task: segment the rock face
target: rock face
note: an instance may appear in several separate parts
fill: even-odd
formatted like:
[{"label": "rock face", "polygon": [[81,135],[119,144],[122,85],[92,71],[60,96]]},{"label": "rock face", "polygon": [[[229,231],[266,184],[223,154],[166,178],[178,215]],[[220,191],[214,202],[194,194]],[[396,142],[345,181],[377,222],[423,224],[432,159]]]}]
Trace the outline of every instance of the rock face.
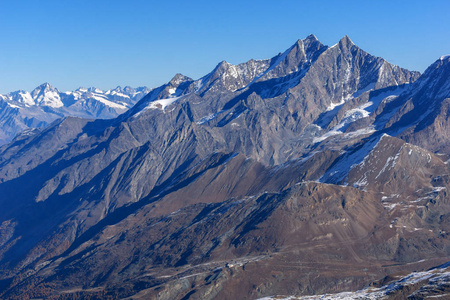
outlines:
[{"label": "rock face", "polygon": [[47,83],[45,83],[35,89],[31,93],[24,91],[18,91],[10,93],[6,95],[0,95],[0,138],[0,145],[10,142],[16,135],[29,130],[39,128],[44,128],[57,119],[67,116],[74,116],[93,119],[107,119],[116,117],[127,110],[150,91],[150,88],[142,87],[135,89],[128,86],[124,88],[118,87],[115,89],[105,91],[95,88],[80,88],[72,92],[61,92]]},{"label": "rock face", "polygon": [[[197,80],[178,74],[166,84],[151,91],[133,107],[115,119],[94,121],[71,117],[59,120],[41,131],[28,131],[0,149],[0,298],[52,298],[215,299],[253,299],[277,294],[292,295],[318,294],[359,289],[371,282],[390,274],[426,268],[448,261],[450,245],[448,233],[450,226],[448,128],[448,60],[441,58],[422,75],[392,65],[361,50],[346,36],[333,47],[324,46],[312,34],[273,58],[233,65],[222,61],[211,73]],[[420,112],[423,107],[431,107],[423,117]]]}]

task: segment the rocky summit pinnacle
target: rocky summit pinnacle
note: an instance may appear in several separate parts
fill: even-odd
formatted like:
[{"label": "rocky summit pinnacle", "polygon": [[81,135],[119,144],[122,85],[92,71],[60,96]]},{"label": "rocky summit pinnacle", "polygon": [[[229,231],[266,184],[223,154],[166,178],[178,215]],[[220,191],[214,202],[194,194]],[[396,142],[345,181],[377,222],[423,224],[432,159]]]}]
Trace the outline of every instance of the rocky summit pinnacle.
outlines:
[{"label": "rocky summit pinnacle", "polygon": [[311,34],[307,36],[304,41],[319,41],[315,35],[313,34]]},{"label": "rocky summit pinnacle", "polygon": [[[151,90],[125,113],[109,120],[68,117],[57,120],[43,130],[25,131],[0,150],[0,298],[11,299],[41,298],[110,299],[254,299],[284,295],[296,296],[356,291],[361,295],[393,295],[399,299],[432,293],[421,288],[425,278],[439,278],[446,270],[450,255],[450,201],[449,93],[448,59],[440,59],[423,74],[398,67],[359,48],[346,36],[333,47],[324,46],[315,36],[308,36],[272,58],[248,61],[235,65],[223,62],[199,79],[192,79],[178,73],[167,83]],[[101,92],[94,90],[90,92],[98,102],[125,106],[124,89]],[[80,101],[87,89],[80,89],[67,98],[59,94],[65,108],[94,102]],[[0,103],[8,111],[18,110],[6,96]],[[449,294],[448,286],[434,282],[428,286]],[[414,270],[419,271],[403,280],[397,279]],[[391,282],[397,287],[383,294],[380,289],[392,287]]]},{"label": "rocky summit pinnacle", "polygon": [[171,85],[176,86],[180,85],[182,82],[187,81],[192,81],[192,79],[180,73],[177,73],[169,82]]}]

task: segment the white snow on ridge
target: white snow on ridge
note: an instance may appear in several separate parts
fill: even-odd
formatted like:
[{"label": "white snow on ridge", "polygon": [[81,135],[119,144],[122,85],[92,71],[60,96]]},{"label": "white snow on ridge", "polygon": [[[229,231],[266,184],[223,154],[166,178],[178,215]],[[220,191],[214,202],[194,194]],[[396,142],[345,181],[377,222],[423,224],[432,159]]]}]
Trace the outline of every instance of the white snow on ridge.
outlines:
[{"label": "white snow on ridge", "polygon": [[[352,169],[358,166],[364,166],[367,159],[370,154],[377,146],[380,141],[388,135],[384,134],[380,137],[377,137],[367,142],[361,147],[354,151],[350,150],[342,154],[342,158],[321,177],[317,181],[324,183],[334,183],[336,184],[344,181],[344,180]],[[361,178],[357,183],[359,186],[363,186],[368,182],[365,182],[365,178]],[[344,185],[348,185],[345,182]]]},{"label": "white snow on ridge", "polygon": [[[340,123],[335,126],[330,130],[321,136],[314,138],[313,143],[316,143],[324,140],[331,136],[337,135],[339,134],[343,134],[347,126],[359,119],[370,116],[370,113],[364,109],[367,104],[347,111],[344,116]],[[364,134],[371,133],[375,131],[373,128],[366,128],[358,130],[358,134]]]},{"label": "white snow on ridge", "polygon": [[442,56],[441,55],[440,60],[445,60],[449,58],[450,58],[450,54]]},{"label": "white snow on ridge", "polygon": [[137,118],[139,116],[145,111],[151,109],[158,109],[164,112],[165,114],[165,108],[169,106],[177,101],[184,96],[179,96],[181,97],[176,97],[163,99],[155,100],[152,101],[147,103],[145,107],[144,107],[133,115],[133,118]]},{"label": "white snow on ridge", "polygon": [[8,103],[6,104],[12,108],[19,108],[21,107],[14,104]]},{"label": "white snow on ridge", "polygon": [[362,135],[368,135],[373,133],[376,131],[373,126],[371,126],[357,130],[346,133],[345,133],[344,137],[349,138],[353,138]]},{"label": "white snow on ridge", "polygon": [[[335,108],[344,104],[349,100],[356,98],[367,92],[374,90],[375,86],[375,83],[370,83],[372,84],[369,84],[365,87],[359,90],[358,90],[354,93],[345,97],[342,97],[341,101],[337,103],[333,103],[333,102],[327,107],[326,111],[331,111],[335,109]],[[372,101],[365,104],[362,106],[368,107],[372,105],[374,101]],[[346,78],[348,76],[350,76],[346,74]],[[349,71],[347,69],[346,73]]]},{"label": "white snow on ridge", "polygon": [[315,137],[313,140],[313,144],[320,142],[328,138],[329,137],[340,134],[343,132],[335,130],[331,130],[327,132],[326,133],[319,137]]},{"label": "white snow on ridge", "polygon": [[[450,282],[450,272],[447,263],[437,268],[421,272],[414,272],[393,282],[388,285],[383,286],[379,288],[369,287],[353,292],[344,292],[333,294],[328,294],[309,296],[274,296],[261,298],[258,300],[311,300],[315,299],[330,300],[351,300],[362,299],[369,300],[384,299],[395,294],[395,291],[400,290],[404,287],[416,284],[422,282],[424,287],[432,287],[447,286]],[[426,292],[426,290],[418,289],[409,296],[417,295],[417,291]],[[426,298],[434,297],[432,292],[431,295],[426,295]],[[437,295],[440,296],[448,296],[448,294],[444,295]],[[421,262],[420,260],[415,263]]]},{"label": "white snow on ridge", "polygon": [[200,120],[196,122],[196,124],[201,125],[206,123],[212,120],[218,116],[219,114],[223,112],[224,111],[219,111],[219,112],[209,115],[200,119]]},{"label": "white snow on ridge", "polygon": [[46,91],[43,95],[39,95],[36,99],[36,103],[37,103],[42,106],[47,106],[51,107],[56,108],[64,106],[58,93],[59,92],[53,91]]},{"label": "white snow on ridge", "polygon": [[172,97],[174,98],[169,98],[157,100],[150,102],[146,108],[143,109],[160,109],[164,111],[166,107],[177,101],[177,100],[181,98],[182,97]]},{"label": "white snow on ridge", "polygon": [[327,107],[326,111],[331,111],[335,109],[335,108],[344,104],[348,98],[342,98],[340,102],[336,103],[331,102],[329,106]]},{"label": "white snow on ridge", "polygon": [[28,92],[19,92],[19,94],[23,100],[22,102],[27,105],[35,105],[35,102],[32,97],[30,93]]},{"label": "white snow on ridge", "polygon": [[197,92],[202,89],[205,83],[204,84],[205,78],[202,78],[197,80],[194,82],[195,88],[194,86],[194,91]]},{"label": "white snow on ridge", "polygon": [[[355,108],[348,110],[344,115],[344,116],[339,123],[321,136],[314,138],[313,143],[317,143],[322,141],[328,138],[328,137],[343,134],[349,125],[354,122],[360,119],[370,116],[382,102],[390,102],[397,98],[403,92],[409,88],[407,87],[401,87],[403,88],[398,88],[394,91],[386,92],[371,98],[369,101]],[[339,103],[331,103],[326,110],[331,112],[337,107],[341,106],[348,100],[359,96],[363,93],[373,90],[373,85],[369,85],[362,90],[357,92],[352,95],[342,99]],[[365,128],[361,130],[358,130],[360,134],[375,132],[374,125],[369,128]],[[350,133],[345,134],[349,135]]]},{"label": "white snow on ridge", "polygon": [[[125,98],[130,98],[130,96],[124,94],[119,92],[113,91],[110,93],[111,95],[115,95]],[[106,94],[109,94],[108,92],[104,93]],[[137,94],[136,92],[135,94]]]},{"label": "white snow on ridge", "polygon": [[124,110],[128,108],[127,107],[123,105],[107,100],[104,96],[96,94],[91,94],[93,95],[89,98],[92,98],[108,106],[113,108],[124,109]]},{"label": "white snow on ridge", "polygon": [[385,134],[384,134],[378,139],[376,138],[364,144],[364,146],[354,153],[351,154],[355,156],[354,160],[358,161],[359,160],[361,162],[353,164],[350,166],[350,170],[357,166],[361,166],[360,167],[364,166],[367,159],[371,152],[375,150],[376,149],[378,145],[384,137],[389,137],[389,135]]}]

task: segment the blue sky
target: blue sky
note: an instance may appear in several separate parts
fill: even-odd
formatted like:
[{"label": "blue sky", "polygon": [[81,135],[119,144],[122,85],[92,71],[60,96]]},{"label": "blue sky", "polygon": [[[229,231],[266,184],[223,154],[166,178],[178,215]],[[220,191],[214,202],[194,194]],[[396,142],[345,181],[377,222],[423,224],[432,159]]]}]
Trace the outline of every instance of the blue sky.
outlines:
[{"label": "blue sky", "polygon": [[30,91],[46,81],[63,91],[92,86],[107,89],[126,85],[155,87],[168,81],[178,72],[196,79],[206,74],[222,60],[235,64],[254,58],[259,59],[269,58],[288,48],[298,39],[313,33],[325,44],[331,46],[346,34],[362,49],[402,67],[423,72],[425,68],[441,56],[450,53],[450,0],[418,1],[383,0],[373,1],[294,1],[288,0],[266,1],[233,1],[157,1],[25,1],[0,0],[0,94],[21,89]]}]

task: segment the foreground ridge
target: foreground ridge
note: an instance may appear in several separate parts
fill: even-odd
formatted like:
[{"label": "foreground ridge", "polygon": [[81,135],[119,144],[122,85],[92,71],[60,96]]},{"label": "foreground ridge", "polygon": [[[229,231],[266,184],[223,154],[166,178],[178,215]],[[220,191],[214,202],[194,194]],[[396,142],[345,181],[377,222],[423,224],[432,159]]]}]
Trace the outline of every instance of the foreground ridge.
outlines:
[{"label": "foreground ridge", "polygon": [[386,277],[382,281],[373,283],[367,288],[354,292],[344,292],[336,294],[328,294],[312,296],[290,296],[286,297],[282,296],[277,296],[261,298],[259,300],[267,300],[271,299],[284,300],[297,300],[320,299],[328,300],[349,299],[390,299],[395,298],[400,299],[417,299],[446,297],[450,296],[450,290],[449,285],[450,277],[449,262],[426,271],[420,272],[414,272],[406,276]]}]

